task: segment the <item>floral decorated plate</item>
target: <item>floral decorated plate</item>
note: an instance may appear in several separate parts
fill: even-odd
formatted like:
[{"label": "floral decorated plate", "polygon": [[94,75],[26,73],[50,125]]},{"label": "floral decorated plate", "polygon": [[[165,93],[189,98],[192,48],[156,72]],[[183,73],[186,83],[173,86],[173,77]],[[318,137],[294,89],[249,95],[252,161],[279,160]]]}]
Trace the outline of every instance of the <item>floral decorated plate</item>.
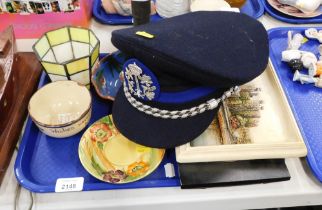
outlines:
[{"label": "floral decorated plate", "polygon": [[149,148],[130,141],[119,132],[114,125],[111,114],[102,118],[96,122],[86,130],[81,139],[79,146],[79,157],[82,164],[87,171],[93,176],[100,180],[111,183],[118,184],[122,184],[136,181],[145,177],[154,171],[162,161],[165,151],[164,149]]},{"label": "floral decorated plate", "polygon": [[280,3],[278,0],[267,0],[268,3],[275,9],[284,14],[289,15],[294,17],[303,18],[309,18],[316,17],[322,15],[322,7],[320,6],[317,11],[310,13],[305,13],[296,8],[292,6]]}]

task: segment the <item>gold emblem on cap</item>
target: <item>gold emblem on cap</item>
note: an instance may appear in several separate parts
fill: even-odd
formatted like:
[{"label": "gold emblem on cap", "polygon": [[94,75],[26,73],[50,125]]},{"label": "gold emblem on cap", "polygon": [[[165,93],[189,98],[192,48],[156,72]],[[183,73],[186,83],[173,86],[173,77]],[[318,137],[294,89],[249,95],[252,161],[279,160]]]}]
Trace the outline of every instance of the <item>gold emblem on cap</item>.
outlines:
[{"label": "gold emblem on cap", "polygon": [[153,39],[154,37],[154,35],[146,32],[144,31],[137,31],[136,34],[137,35],[150,39]]}]

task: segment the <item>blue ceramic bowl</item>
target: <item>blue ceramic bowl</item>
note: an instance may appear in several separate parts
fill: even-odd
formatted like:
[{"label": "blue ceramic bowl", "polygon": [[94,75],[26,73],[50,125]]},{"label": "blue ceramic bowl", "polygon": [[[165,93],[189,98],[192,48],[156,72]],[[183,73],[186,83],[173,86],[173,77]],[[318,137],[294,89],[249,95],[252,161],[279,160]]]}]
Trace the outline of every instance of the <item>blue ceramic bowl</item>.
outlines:
[{"label": "blue ceramic bowl", "polygon": [[122,80],[120,79],[120,75],[124,63],[127,59],[126,55],[119,51],[117,51],[111,54],[108,54],[102,58],[99,62],[94,68],[91,79],[96,91],[99,96],[104,99],[114,100],[115,97],[117,92],[121,86],[122,84]]}]

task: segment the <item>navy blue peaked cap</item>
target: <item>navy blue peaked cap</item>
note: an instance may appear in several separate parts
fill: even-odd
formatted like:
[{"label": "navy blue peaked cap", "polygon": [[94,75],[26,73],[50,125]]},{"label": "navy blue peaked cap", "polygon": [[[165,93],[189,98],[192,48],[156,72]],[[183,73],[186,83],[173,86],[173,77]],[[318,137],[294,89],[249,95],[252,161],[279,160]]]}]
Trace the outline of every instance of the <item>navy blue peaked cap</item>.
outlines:
[{"label": "navy blue peaked cap", "polygon": [[[244,14],[229,12],[194,12],[161,21],[127,29],[112,31],[112,43],[120,50],[132,57],[137,58],[150,68],[158,75],[172,74],[178,76],[176,80],[185,80],[188,84],[195,83],[217,87],[228,87],[231,85],[239,85],[249,81],[261,73],[267,64],[268,44],[266,31],[261,23]],[[134,34],[138,31],[144,31],[155,36],[153,39],[147,39]],[[176,83],[178,81],[170,81],[167,77],[164,84],[172,86],[172,82]]]},{"label": "navy blue peaked cap", "polygon": [[[266,68],[268,61],[268,43],[267,32],[261,23],[247,15],[231,12],[195,12],[131,28],[112,31],[112,43],[120,50],[132,58],[125,63],[123,69],[125,83],[117,94],[113,108],[113,117],[116,126],[123,135],[133,141],[146,146],[161,148],[171,148],[188,142],[196,138],[208,127],[218,110],[218,106],[223,99],[235,91],[233,87],[241,85],[250,81],[262,73]],[[154,36],[154,38],[148,38],[137,35],[137,31],[143,31]]]}]

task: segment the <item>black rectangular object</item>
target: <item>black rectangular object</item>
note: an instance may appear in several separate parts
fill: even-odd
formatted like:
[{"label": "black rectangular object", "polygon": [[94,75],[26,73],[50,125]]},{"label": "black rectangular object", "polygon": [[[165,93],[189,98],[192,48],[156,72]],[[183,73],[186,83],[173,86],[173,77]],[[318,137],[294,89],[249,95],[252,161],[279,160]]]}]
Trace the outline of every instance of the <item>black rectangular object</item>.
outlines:
[{"label": "black rectangular object", "polygon": [[290,175],[286,166],[284,159],[268,159],[266,160],[250,160],[230,162],[218,162],[196,163],[183,163],[179,164],[179,169],[181,185],[181,189],[202,188],[212,187],[219,186],[229,186],[247,184],[262,183],[266,183],[280,181],[285,181],[290,179]]}]

